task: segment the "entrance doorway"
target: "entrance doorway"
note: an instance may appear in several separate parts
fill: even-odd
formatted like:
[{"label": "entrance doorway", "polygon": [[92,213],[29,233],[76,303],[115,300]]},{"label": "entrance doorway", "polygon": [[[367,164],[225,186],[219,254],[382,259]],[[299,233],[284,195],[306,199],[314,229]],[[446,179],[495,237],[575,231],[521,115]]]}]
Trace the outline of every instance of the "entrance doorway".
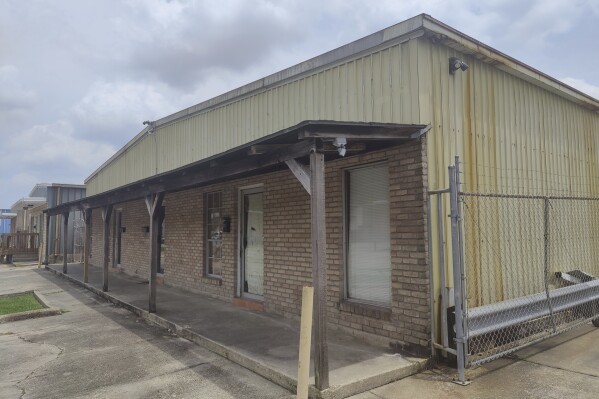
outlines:
[{"label": "entrance doorway", "polygon": [[244,297],[261,300],[263,295],[264,250],[263,245],[263,188],[242,189],[240,199],[240,285],[240,294]]}]

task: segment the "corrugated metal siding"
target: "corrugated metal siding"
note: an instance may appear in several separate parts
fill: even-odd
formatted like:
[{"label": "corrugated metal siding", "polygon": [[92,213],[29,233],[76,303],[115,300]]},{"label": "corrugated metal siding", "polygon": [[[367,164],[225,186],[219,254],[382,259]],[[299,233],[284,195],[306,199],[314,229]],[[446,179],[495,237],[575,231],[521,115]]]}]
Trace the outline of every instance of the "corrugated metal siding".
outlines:
[{"label": "corrugated metal siding", "polygon": [[[448,187],[448,166],[453,164],[455,154],[460,157],[463,184],[461,190],[470,192],[538,195],[599,196],[599,115],[561,97],[474,58],[462,55],[450,48],[419,39],[418,55],[420,123],[431,123],[434,127],[428,135],[429,187],[434,190]],[[519,234],[540,234],[530,225],[542,218],[542,208],[525,200],[517,203],[510,209],[493,204],[495,211],[476,209],[476,203],[470,203],[469,213],[476,215],[475,228],[465,234],[467,254],[471,261],[467,267],[470,278],[468,304],[473,306],[542,291],[544,287],[537,270],[516,274],[506,269],[507,259],[520,260],[522,265],[542,265],[542,256],[523,245],[508,244]],[[435,299],[440,296],[437,228],[438,222],[434,211],[431,219],[435,290]],[[452,287],[451,252],[449,222],[444,221],[447,286]],[[455,54],[471,66],[466,72],[459,71],[453,76],[447,73],[447,59]],[[593,249],[597,243],[587,242],[579,244]],[[442,214],[449,214],[448,197]],[[565,231],[577,226],[560,226]],[[489,242],[492,236],[495,240],[492,246]],[[431,209],[437,209],[434,200]],[[598,219],[593,224],[599,226]]]},{"label": "corrugated metal siding", "polygon": [[[72,187],[64,187],[50,186],[47,190],[47,196],[48,208],[52,208],[60,204],[77,200],[86,196],[86,190],[82,188]],[[61,214],[50,218],[49,234],[50,254],[63,254],[62,238],[64,233],[63,219]],[[75,220],[83,219],[81,211],[74,211],[69,214],[67,244],[69,254],[73,254],[74,246],[74,228]]]},{"label": "corrugated metal siding", "polygon": [[419,122],[417,64],[418,42],[411,41],[342,63],[266,90],[156,129],[155,135],[148,135],[87,182],[88,195],[92,195],[189,164],[273,133],[309,119],[414,123]]},{"label": "corrugated metal siding", "polygon": [[[447,166],[453,162],[453,156],[459,155],[461,159],[463,190],[492,193],[564,195],[599,195],[599,115],[563,98],[473,58],[461,56],[450,48],[432,44],[425,40],[420,40],[419,66],[421,123],[431,122],[435,128],[429,135],[430,187],[447,187]],[[471,66],[466,72],[458,72],[453,76],[447,73],[447,59],[453,55],[460,56]]]}]

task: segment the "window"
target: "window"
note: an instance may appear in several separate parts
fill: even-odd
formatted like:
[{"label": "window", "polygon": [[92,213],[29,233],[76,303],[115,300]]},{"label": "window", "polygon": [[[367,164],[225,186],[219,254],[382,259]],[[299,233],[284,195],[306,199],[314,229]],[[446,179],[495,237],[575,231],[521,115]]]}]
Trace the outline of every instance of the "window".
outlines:
[{"label": "window", "polygon": [[348,170],[346,174],[346,183],[347,191],[346,206],[347,272],[346,277],[348,298],[388,306],[391,302],[390,225],[389,194],[389,179],[388,166],[383,164]]},{"label": "window", "polygon": [[205,194],[205,246],[206,274],[210,276],[222,276],[222,232],[222,192],[211,192]]}]

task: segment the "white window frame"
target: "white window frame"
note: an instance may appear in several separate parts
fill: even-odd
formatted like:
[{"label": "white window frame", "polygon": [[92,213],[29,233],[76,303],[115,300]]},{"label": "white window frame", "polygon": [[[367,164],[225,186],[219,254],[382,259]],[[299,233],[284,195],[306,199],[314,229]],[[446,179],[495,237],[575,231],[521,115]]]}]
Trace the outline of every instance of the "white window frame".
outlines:
[{"label": "white window frame", "polygon": [[[212,191],[207,191],[203,193],[203,197],[204,219],[203,223],[204,237],[203,243],[204,253],[204,275],[208,277],[221,279],[223,277],[222,274],[215,274],[209,272],[209,264],[210,260],[209,253],[209,245],[210,240],[209,233],[209,223],[208,218],[209,220],[208,196],[216,194],[219,194],[220,198],[220,202],[221,222],[222,224],[223,212],[223,200],[224,192],[221,190],[216,190]],[[222,259],[222,247],[221,249],[221,261]],[[222,237],[221,239],[221,246],[222,244]]]},{"label": "white window frame", "polygon": [[[389,309],[392,304],[392,297],[391,278],[389,281],[389,286],[391,297],[389,302],[370,301],[351,297],[349,287],[349,217],[350,195],[349,188],[350,172],[357,169],[362,169],[381,166],[385,166],[389,169],[389,164],[387,160],[381,161],[353,166],[354,167],[343,168],[342,181],[343,213],[342,211],[343,223],[343,260],[342,264],[343,270],[343,299],[347,301],[357,303]],[[390,274],[392,274],[392,264],[390,261]],[[390,187],[390,181],[386,182]],[[391,229],[388,235],[391,235]],[[389,208],[391,208],[391,204],[389,204]],[[389,209],[389,213],[391,213],[391,209]]]}]

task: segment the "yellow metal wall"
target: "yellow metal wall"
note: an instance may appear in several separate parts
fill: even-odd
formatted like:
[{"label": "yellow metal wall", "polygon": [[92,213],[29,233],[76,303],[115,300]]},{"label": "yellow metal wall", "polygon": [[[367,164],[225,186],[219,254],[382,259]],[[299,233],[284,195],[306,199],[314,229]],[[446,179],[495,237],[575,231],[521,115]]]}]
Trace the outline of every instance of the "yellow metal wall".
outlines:
[{"label": "yellow metal wall", "polygon": [[[453,156],[460,155],[464,190],[495,193],[565,195],[599,195],[599,115],[572,102],[483,62],[458,54],[448,47],[436,45],[419,38],[420,119],[422,123],[431,122],[435,129],[429,134],[430,188],[447,187],[447,167],[453,160]],[[447,68],[447,58],[457,54],[471,66],[467,71],[449,75]]]},{"label": "yellow metal wall", "polygon": [[[535,195],[599,196],[599,115],[559,96],[472,57],[460,54],[448,47],[434,44],[424,39],[418,39],[419,101],[421,123],[431,123],[434,127],[428,135],[429,189],[443,189],[448,187],[448,166],[454,163],[454,156],[460,156],[461,190],[469,192]],[[466,272],[469,279],[466,298],[470,307],[543,291],[544,287],[539,275],[543,266],[543,253],[528,243],[514,244],[519,235],[542,242],[544,226],[538,224],[543,216],[542,201],[521,200],[510,203],[489,200],[484,202],[466,201],[470,207],[464,216],[471,219],[465,221]],[[438,231],[439,222],[436,214],[437,196],[431,202],[431,244],[433,262],[435,313],[441,311],[439,300],[441,294]],[[451,242],[449,218],[441,223],[444,228],[445,271],[448,287],[452,287]],[[446,60],[455,54],[471,66],[467,71],[449,75]],[[562,235],[575,230],[576,226],[565,223],[560,226]],[[597,248],[591,236],[588,242],[580,242],[581,248]],[[443,198],[443,215],[449,215],[448,195]],[[599,216],[590,214],[592,224],[599,227]],[[536,270],[515,270],[531,267]],[[485,210],[477,208],[484,203]]]},{"label": "yellow metal wall", "polygon": [[412,40],[329,68],[265,90],[247,97],[156,129],[155,137],[148,135],[87,182],[88,195],[95,194],[191,163],[241,145],[307,120],[371,121],[413,123],[419,123],[418,93],[417,42]]}]

